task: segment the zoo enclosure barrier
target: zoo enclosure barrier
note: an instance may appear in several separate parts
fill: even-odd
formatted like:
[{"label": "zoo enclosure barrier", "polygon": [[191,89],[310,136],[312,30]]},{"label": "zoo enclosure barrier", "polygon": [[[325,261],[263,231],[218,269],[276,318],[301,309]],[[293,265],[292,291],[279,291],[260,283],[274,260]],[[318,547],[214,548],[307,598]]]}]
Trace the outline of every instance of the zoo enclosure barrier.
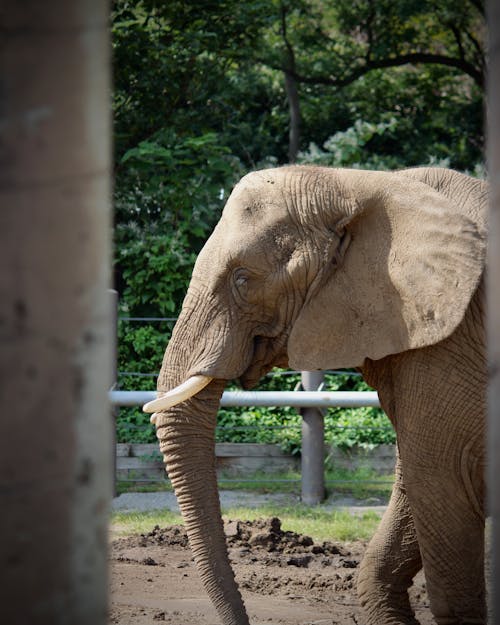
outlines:
[{"label": "zoo enclosure barrier", "polygon": [[[302,418],[300,426],[302,443],[301,464],[301,495],[303,503],[314,504],[323,500],[325,493],[324,459],[325,455],[325,435],[324,410],[328,408],[380,407],[378,396],[375,391],[324,391],[325,371],[305,371],[300,373],[302,382],[292,391],[224,391],[220,407],[293,407],[301,414]],[[121,372],[116,368],[114,372],[115,383],[110,392],[113,420],[118,416],[120,407],[138,407],[156,397],[155,391],[128,391],[118,390],[118,375],[123,375],[156,378],[156,373]],[[118,317],[118,302],[116,292],[112,292],[111,296],[117,331],[119,322],[134,322],[150,324],[161,323],[173,324],[177,319],[173,317]],[[362,426],[335,426],[349,429],[377,429],[391,430],[389,423],[387,427],[370,428]],[[370,483],[370,480],[334,480],[338,482]],[[116,438],[113,450],[115,458],[115,493],[116,491]],[[261,429],[267,427],[262,425],[246,426],[246,429]],[[282,426],[283,429],[290,429],[294,426]],[[239,429],[243,426],[232,426]]]},{"label": "zoo enclosure barrier", "polygon": [[[324,422],[323,409],[331,407],[380,407],[377,393],[373,391],[356,392],[340,391],[323,391],[325,373],[319,370],[310,372],[301,372],[301,386],[303,390],[285,391],[224,391],[221,401],[221,407],[248,407],[263,406],[272,407],[287,406],[296,408],[302,416],[301,493],[302,502],[309,504],[317,504],[323,500],[325,492],[324,461],[325,446],[324,441]],[[156,397],[155,391],[126,391],[112,390],[109,395],[116,415],[117,407],[140,406]]]}]

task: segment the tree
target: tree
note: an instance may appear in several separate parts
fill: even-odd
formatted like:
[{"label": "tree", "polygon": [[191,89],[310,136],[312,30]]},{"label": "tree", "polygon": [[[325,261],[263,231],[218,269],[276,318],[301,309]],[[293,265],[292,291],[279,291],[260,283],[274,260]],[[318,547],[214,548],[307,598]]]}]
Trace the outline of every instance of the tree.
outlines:
[{"label": "tree", "polygon": [[268,35],[268,47],[255,56],[260,62],[283,73],[290,107],[290,138],[289,159],[295,161],[300,143],[300,105],[297,85],[309,85],[330,87],[338,89],[345,88],[366,75],[377,70],[406,66],[428,65],[445,67],[450,71],[466,76],[482,91],[484,87],[486,62],[484,44],[485,33],[484,8],[481,0],[444,1],[437,4],[429,1],[399,0],[395,3],[391,0],[340,0],[333,4],[303,0],[280,0],[275,4],[279,26],[272,28]]},{"label": "tree", "polygon": [[241,62],[256,43],[256,38],[265,16],[262,10],[263,2],[240,3],[235,0],[212,1],[192,0],[173,0],[165,3],[152,0],[117,0],[112,11],[115,91],[114,97],[117,163],[127,150],[165,128],[188,129],[191,135],[203,134],[207,129],[220,130],[233,111],[224,109],[225,91],[232,90],[233,64]]}]

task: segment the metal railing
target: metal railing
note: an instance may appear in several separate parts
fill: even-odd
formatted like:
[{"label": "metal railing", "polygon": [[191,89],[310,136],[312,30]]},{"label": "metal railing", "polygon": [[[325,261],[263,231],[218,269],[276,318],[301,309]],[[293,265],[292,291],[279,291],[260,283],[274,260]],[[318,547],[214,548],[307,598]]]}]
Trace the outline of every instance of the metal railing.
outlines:
[{"label": "metal railing", "polygon": [[[301,493],[303,503],[316,504],[323,500],[325,491],[324,468],[324,428],[323,409],[335,407],[347,408],[368,407],[380,407],[377,392],[371,391],[352,392],[348,391],[295,390],[293,391],[224,391],[221,400],[220,407],[295,407],[302,415]],[[140,406],[156,397],[156,391],[124,391],[112,390],[109,395],[113,407]],[[321,388],[324,376],[323,372],[301,372],[303,388]]]},{"label": "metal railing", "polygon": [[[376,391],[298,391],[225,391],[222,396],[220,407],[266,407],[325,408],[340,407],[344,408],[371,407],[381,407]],[[112,406],[123,407],[141,406],[147,402],[156,399],[156,391],[122,391],[114,390],[109,393]]]}]

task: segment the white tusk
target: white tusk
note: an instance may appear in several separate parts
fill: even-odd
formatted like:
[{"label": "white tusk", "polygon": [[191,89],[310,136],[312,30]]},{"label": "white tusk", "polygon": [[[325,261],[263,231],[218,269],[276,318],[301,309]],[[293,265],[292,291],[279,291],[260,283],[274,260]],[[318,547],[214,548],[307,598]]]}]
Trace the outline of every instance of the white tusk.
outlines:
[{"label": "white tusk", "polygon": [[[147,403],[143,407],[143,411],[147,413],[152,413],[161,412],[186,400],[195,395],[211,382],[213,378],[202,375],[197,375],[191,377],[183,383],[175,388],[169,391],[160,397]],[[155,414],[153,414],[150,420],[154,423]]]}]

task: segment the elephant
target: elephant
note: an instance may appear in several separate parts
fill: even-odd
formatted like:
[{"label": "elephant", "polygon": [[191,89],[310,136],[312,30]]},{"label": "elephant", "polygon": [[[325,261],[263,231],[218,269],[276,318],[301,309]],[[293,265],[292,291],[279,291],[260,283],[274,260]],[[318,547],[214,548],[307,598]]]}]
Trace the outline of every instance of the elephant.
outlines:
[{"label": "elephant", "polygon": [[378,393],[381,404],[395,428],[397,440],[396,478],[389,505],[361,563],[358,579],[359,598],[367,625],[417,624],[407,593],[414,576],[423,566],[432,614],[439,625],[485,623],[484,542],[485,401],[487,377],[485,358],[484,283],[487,230],[488,183],[450,169],[425,167],[388,172],[295,165],[250,172],[235,185],[216,227],[197,258],[182,310],[166,350],[158,380],[158,397],[143,408],[152,415],[163,456],[177,496],[200,577],[224,625],[246,625],[249,620],[229,562],[217,490],[214,433],[220,397],[228,380],[239,379],[244,388],[250,388],[274,366],[305,370],[357,368]]}]

